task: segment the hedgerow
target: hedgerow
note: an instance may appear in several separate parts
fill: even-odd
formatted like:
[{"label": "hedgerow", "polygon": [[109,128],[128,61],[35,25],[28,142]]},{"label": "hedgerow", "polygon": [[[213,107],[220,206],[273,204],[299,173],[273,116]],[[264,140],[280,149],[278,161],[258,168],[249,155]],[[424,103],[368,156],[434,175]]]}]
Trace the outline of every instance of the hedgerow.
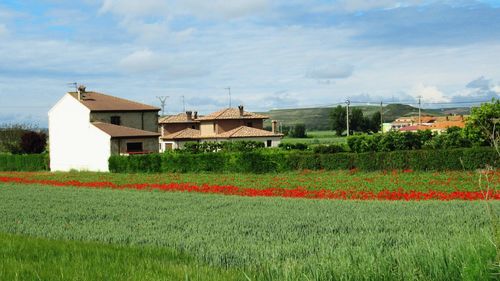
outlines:
[{"label": "hedgerow", "polygon": [[488,147],[468,148],[433,150],[413,150],[382,152],[348,153],[316,153],[308,151],[257,150],[246,152],[234,152],[200,153],[196,154],[171,152],[160,154],[125,156],[112,156],[109,161],[109,167],[111,172],[199,172],[203,171],[216,172],[227,172],[260,173],[290,171],[307,169],[312,170],[343,170],[356,168],[360,170],[367,171],[401,169],[408,169],[425,171],[454,170],[471,170],[483,168],[487,165],[495,167],[499,166],[498,158],[493,149]]},{"label": "hedgerow", "polygon": [[4,154],[0,154],[0,171],[45,171],[49,169],[49,159],[48,154],[26,154],[22,155]]}]

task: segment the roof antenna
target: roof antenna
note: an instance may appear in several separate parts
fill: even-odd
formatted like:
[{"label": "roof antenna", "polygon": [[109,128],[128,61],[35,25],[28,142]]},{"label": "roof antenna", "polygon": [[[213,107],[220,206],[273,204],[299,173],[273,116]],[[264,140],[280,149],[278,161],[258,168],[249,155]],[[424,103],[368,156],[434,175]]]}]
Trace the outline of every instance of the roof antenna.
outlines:
[{"label": "roof antenna", "polygon": [[75,88],[75,92],[79,91],[78,90],[78,83],[76,82],[70,82],[72,83],[67,83],[68,86],[73,87]]}]

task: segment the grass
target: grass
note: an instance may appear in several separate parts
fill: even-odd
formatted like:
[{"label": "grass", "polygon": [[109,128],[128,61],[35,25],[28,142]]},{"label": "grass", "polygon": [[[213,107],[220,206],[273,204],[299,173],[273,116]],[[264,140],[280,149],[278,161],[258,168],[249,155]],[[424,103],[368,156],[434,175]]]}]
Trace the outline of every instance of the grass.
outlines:
[{"label": "grass", "polygon": [[166,248],[144,247],[133,247],[122,245],[113,245],[91,242],[53,240],[0,233],[0,280],[56,280],[158,280],[242,280],[243,273],[234,271],[220,269],[201,265],[185,255],[178,254]]},{"label": "grass", "polygon": [[341,144],[346,143],[346,138],[337,136],[335,132],[331,131],[307,131],[308,138],[295,138],[287,137],[283,138],[282,143],[304,143],[309,145],[322,144]]},{"label": "grass", "polygon": [[[345,190],[378,191],[386,190],[395,191],[401,189],[408,191],[413,190],[426,192],[430,190],[449,192],[458,191],[481,191],[478,182],[480,175],[471,171],[423,172],[394,171],[384,172],[322,171],[302,171],[271,174],[207,173],[174,173],[152,174],[121,174],[86,172],[55,173],[45,172],[0,172],[0,176],[19,177],[31,179],[69,181],[74,179],[83,182],[99,182],[106,181],[118,184],[139,183],[191,183],[197,185],[207,184],[212,185],[230,185],[245,188],[255,188],[259,189],[274,188],[285,188],[290,189],[301,187],[311,190],[323,189],[330,190]],[[498,185],[500,181],[500,170],[488,176],[490,183]]]},{"label": "grass", "polygon": [[[165,248],[194,259],[194,264],[200,263],[211,268],[222,268],[237,272],[245,272],[251,280],[491,280],[496,272],[492,265],[496,255],[495,248],[491,243],[491,225],[483,202],[383,202],[327,201],[269,198],[246,198],[227,196],[123,190],[100,190],[0,184],[0,232],[71,241],[86,241],[83,248],[88,242],[110,244],[109,256],[90,256],[90,263],[110,263],[120,259],[121,246],[159,249],[159,255],[152,255],[154,261],[166,255],[166,264],[170,263],[172,252],[162,253]],[[57,274],[60,270],[76,271],[80,268],[64,258],[58,264],[45,269],[48,274]],[[21,272],[25,262],[13,263],[0,259],[1,268],[9,268],[10,272]],[[493,212],[500,213],[500,202],[491,202]],[[235,275],[223,272],[218,280],[225,280]],[[40,251],[41,261],[51,259]],[[186,267],[191,270],[192,264],[188,258]],[[162,267],[163,261],[158,261],[158,267]],[[47,248],[58,247],[49,243]],[[4,256],[15,255],[12,251]],[[207,269],[215,274],[220,272]],[[32,248],[27,247],[28,255]],[[144,274],[150,271],[143,268]],[[179,264],[184,264],[181,257]]]}]

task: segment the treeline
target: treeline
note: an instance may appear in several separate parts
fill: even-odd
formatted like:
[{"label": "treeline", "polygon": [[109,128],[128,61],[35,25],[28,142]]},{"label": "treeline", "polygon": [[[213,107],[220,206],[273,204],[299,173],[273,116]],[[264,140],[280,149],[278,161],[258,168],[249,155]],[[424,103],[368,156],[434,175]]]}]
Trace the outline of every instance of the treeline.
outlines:
[{"label": "treeline", "polygon": [[21,154],[36,154],[44,152],[46,149],[47,139],[47,135],[39,130],[36,126],[28,124],[8,124],[0,126],[0,153]]},{"label": "treeline", "polygon": [[300,170],[306,169],[313,170],[341,170],[356,169],[367,171],[402,169],[408,169],[425,171],[456,170],[472,170],[483,168],[487,165],[495,167],[499,166],[498,157],[493,148],[487,147],[473,148],[446,149],[436,150],[412,150],[385,152],[348,153],[316,153],[308,151],[259,150],[243,152],[195,153],[180,153],[172,152],[161,154],[138,155],[128,156],[111,156],[109,160],[110,172],[130,173],[191,172],[229,172],[252,173],[269,173]]}]

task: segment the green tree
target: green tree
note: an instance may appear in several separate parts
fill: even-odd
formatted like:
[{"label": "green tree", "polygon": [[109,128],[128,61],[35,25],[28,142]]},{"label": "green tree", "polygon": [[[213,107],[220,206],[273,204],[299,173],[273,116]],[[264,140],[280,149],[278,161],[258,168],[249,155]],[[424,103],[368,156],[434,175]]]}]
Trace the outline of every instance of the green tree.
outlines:
[{"label": "green tree", "polygon": [[307,137],[306,128],[305,124],[299,123],[301,124],[296,124],[293,128],[293,129],[290,134],[291,137],[298,138],[305,138]]},{"label": "green tree", "polygon": [[336,131],[337,136],[341,136],[342,134],[346,129],[346,109],[343,107],[339,105],[331,111],[330,116],[332,130]]},{"label": "green tree", "polygon": [[470,117],[467,121],[466,126],[464,132],[467,137],[476,145],[494,145],[494,139],[497,139],[499,135],[500,124],[498,119],[500,119],[500,99],[492,99],[492,101],[488,103],[484,103],[477,107],[472,108]]}]

